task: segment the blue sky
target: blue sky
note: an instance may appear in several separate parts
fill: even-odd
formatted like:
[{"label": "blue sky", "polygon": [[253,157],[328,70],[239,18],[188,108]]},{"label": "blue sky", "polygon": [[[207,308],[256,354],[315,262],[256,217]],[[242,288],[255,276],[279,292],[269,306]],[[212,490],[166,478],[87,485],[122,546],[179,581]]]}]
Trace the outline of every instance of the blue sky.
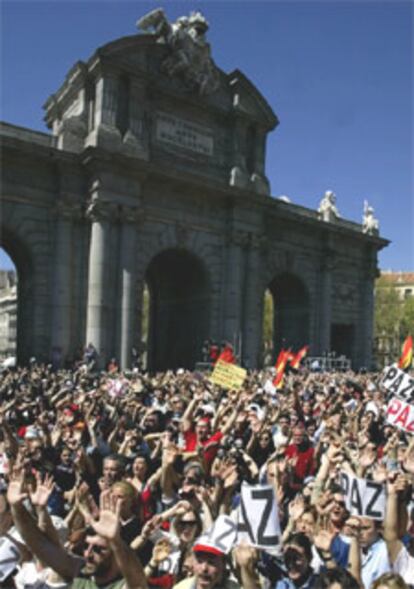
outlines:
[{"label": "blue sky", "polygon": [[[413,2],[371,0],[354,2],[330,0],[320,1],[214,1],[196,2],[104,0],[73,1],[1,0],[1,119],[14,124],[45,131],[42,106],[50,94],[58,89],[66,73],[77,60],[87,60],[97,47],[117,38],[136,33],[135,21],[150,9],[162,6],[172,20],[194,9],[201,10],[211,25],[208,34],[215,63],[226,72],[241,69],[260,90],[280,119],[280,125],[269,137],[267,149],[267,172],[274,196],[288,195],[294,203],[316,209],[324,190],[331,189],[336,192],[338,209],[343,217],[361,222],[364,198],[368,200],[380,221],[381,234],[393,243],[380,254],[379,264],[382,269],[414,271],[414,201],[413,158],[414,117],[413,108]],[[1,252],[0,267],[8,266],[7,257]]]}]

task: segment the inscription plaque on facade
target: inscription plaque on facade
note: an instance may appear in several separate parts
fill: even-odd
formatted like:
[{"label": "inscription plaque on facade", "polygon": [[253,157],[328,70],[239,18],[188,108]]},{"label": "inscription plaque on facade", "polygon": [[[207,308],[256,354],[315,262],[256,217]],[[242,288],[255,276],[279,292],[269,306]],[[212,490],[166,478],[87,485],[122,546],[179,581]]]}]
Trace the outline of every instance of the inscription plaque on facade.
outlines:
[{"label": "inscription plaque on facade", "polygon": [[188,122],[189,121],[164,113],[158,113],[156,120],[156,139],[161,142],[184,148],[203,155],[209,156],[213,156],[214,142],[212,130],[197,124]]}]

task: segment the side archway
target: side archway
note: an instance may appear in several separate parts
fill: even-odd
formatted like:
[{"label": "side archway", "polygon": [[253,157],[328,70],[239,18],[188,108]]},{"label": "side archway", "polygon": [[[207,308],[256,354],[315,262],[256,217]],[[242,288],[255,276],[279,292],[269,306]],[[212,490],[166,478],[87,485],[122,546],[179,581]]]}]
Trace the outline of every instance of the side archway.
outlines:
[{"label": "side archway", "polygon": [[202,344],[209,334],[210,296],[210,283],[206,267],[200,259],[186,250],[177,248],[163,251],[154,257],[148,266],[145,277],[149,292],[149,311],[148,370],[153,371],[181,368],[193,369],[200,357]]},{"label": "side archway", "polygon": [[14,319],[17,323],[13,328],[15,332],[15,353],[18,364],[26,364],[33,353],[33,349],[31,346],[34,337],[32,321],[34,304],[33,299],[33,263],[29,248],[13,233],[9,232],[7,228],[3,226],[1,229],[1,236],[0,245],[11,259],[14,265],[17,278],[17,296],[16,307],[14,313]]},{"label": "side archway", "polygon": [[310,342],[310,308],[309,295],[305,284],[296,276],[287,272],[284,272],[274,277],[267,287],[273,300],[273,346],[274,350],[279,350],[283,347],[295,350]]}]

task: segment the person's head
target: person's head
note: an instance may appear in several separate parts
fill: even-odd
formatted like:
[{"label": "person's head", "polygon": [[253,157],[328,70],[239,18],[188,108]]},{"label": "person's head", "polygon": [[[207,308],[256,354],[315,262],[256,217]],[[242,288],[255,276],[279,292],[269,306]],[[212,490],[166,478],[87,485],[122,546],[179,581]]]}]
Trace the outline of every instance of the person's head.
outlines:
[{"label": "person's head", "polygon": [[173,528],[182,545],[188,545],[193,543],[195,539],[201,534],[202,528],[202,523],[199,513],[193,510],[189,510],[184,514],[176,517],[173,522]]},{"label": "person's head", "polygon": [[408,589],[407,585],[403,579],[398,573],[389,572],[382,575],[377,579],[374,582],[371,587],[371,589]]},{"label": "person's head", "polygon": [[184,498],[189,495],[194,494],[195,490],[201,485],[204,484],[205,480],[204,472],[200,464],[196,462],[189,462],[184,469],[181,490],[181,494],[184,494]]},{"label": "person's head", "polygon": [[124,473],[124,465],[123,461],[121,457],[116,455],[110,455],[104,459],[103,468],[103,477],[106,485],[110,486],[121,479]]},{"label": "person's head", "polygon": [[194,558],[193,559],[193,570],[196,580],[196,589],[213,589],[219,586],[223,586],[226,569],[226,563],[225,556],[221,551],[208,547],[197,545],[195,545],[193,549]]},{"label": "person's head", "polygon": [[210,434],[210,422],[209,418],[203,417],[197,420],[195,431],[196,431],[197,437],[199,441],[203,441],[207,440]]},{"label": "person's head", "polygon": [[64,446],[61,451],[60,454],[60,461],[62,465],[67,466],[71,465],[72,461],[72,451],[66,446]]},{"label": "person's head", "polygon": [[372,545],[379,537],[379,533],[381,526],[381,522],[368,518],[362,517],[364,518],[359,518],[360,526],[360,544],[362,548],[366,548]]},{"label": "person's head", "polygon": [[285,413],[281,414],[277,422],[283,435],[287,435],[289,433],[290,425],[290,418],[289,414]]},{"label": "person's head", "polygon": [[312,537],[315,530],[317,519],[317,513],[314,507],[307,507],[297,521],[296,528],[297,531],[302,533],[309,537]]},{"label": "person's head", "polygon": [[273,445],[273,441],[271,435],[271,433],[267,430],[265,430],[260,433],[259,438],[259,447],[265,450],[275,447]]},{"label": "person's head", "polygon": [[138,503],[138,496],[135,487],[130,483],[126,481],[118,481],[111,487],[112,495],[117,501],[121,501],[121,509],[120,513],[121,519],[125,520],[130,518],[137,511]]},{"label": "person's head", "polygon": [[305,438],[305,431],[303,427],[297,426],[293,429],[292,435],[292,439],[293,443],[294,444],[298,446],[302,444],[304,442]]},{"label": "person's head", "polygon": [[312,559],[312,552],[311,543],[308,537],[302,533],[293,533],[287,540],[283,549],[284,560],[288,576],[293,582],[297,584],[305,581],[311,572],[310,564]]},{"label": "person's head", "polygon": [[346,519],[348,514],[346,507],[345,501],[343,495],[339,492],[335,492],[333,496],[332,504],[332,508],[330,514],[330,518],[333,524],[337,526],[342,525]]},{"label": "person's head", "polygon": [[116,574],[118,568],[113,554],[106,539],[94,533],[85,537],[86,547],[83,554],[85,561],[83,572],[88,576],[94,576],[97,580],[102,579],[110,578]]},{"label": "person's head", "polygon": [[344,569],[336,566],[335,568],[324,571],[318,576],[312,589],[359,589],[359,584],[349,572]]},{"label": "person's head", "polygon": [[148,460],[145,455],[138,455],[135,459],[132,466],[132,472],[134,476],[141,480],[144,480],[147,474],[149,469],[149,465]]}]

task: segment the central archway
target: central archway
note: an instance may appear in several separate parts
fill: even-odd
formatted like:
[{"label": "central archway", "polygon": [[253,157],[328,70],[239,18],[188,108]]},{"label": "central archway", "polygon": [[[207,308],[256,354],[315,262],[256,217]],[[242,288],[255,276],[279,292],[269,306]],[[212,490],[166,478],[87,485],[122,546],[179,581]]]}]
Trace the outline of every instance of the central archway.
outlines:
[{"label": "central archway", "polygon": [[274,348],[276,351],[282,348],[296,350],[310,342],[310,327],[309,298],[307,290],[305,286],[301,280],[292,274],[288,273],[282,273],[275,277],[271,282],[268,287],[273,299],[273,336]]},{"label": "central archway", "polygon": [[151,262],[147,270],[145,279],[148,286],[150,296],[148,352],[148,370],[153,371],[181,368],[193,369],[201,354],[202,343],[209,335],[209,320],[210,292],[208,276],[203,263],[194,255],[184,250],[172,249],[158,254]]}]

